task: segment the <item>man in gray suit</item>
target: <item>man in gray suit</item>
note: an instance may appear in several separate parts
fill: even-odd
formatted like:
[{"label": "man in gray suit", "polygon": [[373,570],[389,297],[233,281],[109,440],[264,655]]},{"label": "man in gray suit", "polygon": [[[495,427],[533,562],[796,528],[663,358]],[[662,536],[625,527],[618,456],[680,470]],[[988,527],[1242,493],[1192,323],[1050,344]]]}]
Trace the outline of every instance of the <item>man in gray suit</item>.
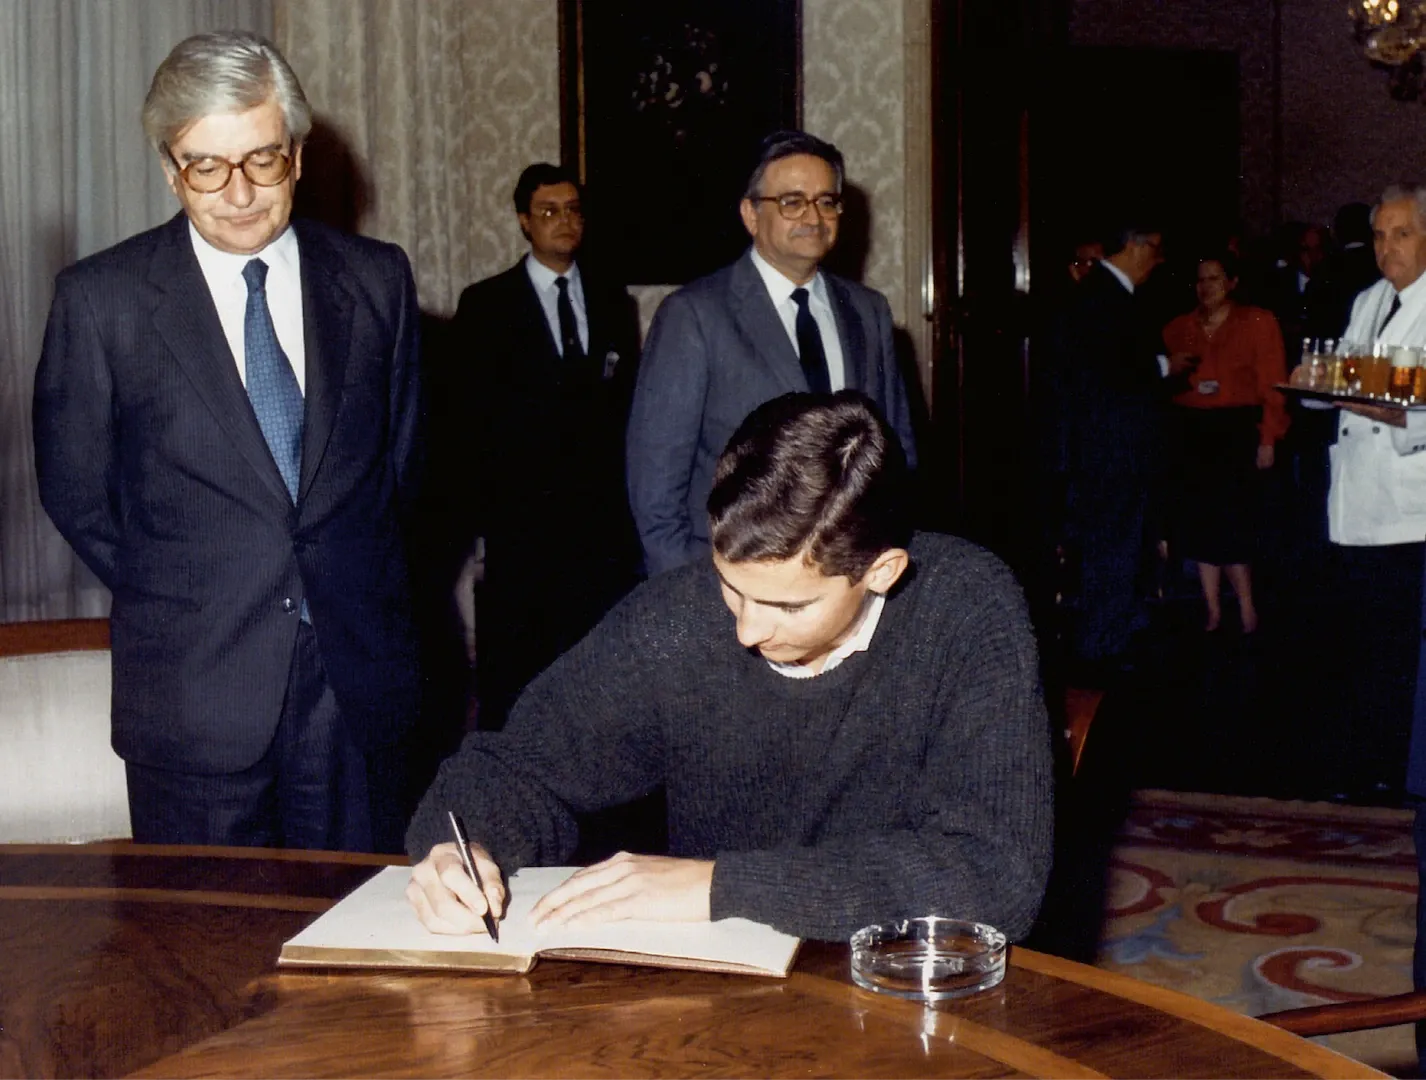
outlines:
[{"label": "man in gray suit", "polygon": [[739,208],[753,245],[738,261],[673,293],[659,307],[642,355],[629,426],[627,453],[630,499],[650,575],[709,555],[706,503],[717,458],[740,422],[757,406],[786,392],[858,389],[874,400],[900,439],[909,464],[915,466],[915,454],[908,401],[894,353],[891,311],[883,294],[818,269],[835,242],[842,208],[843,156],[833,145],[804,132],[778,132],[765,139]]}]

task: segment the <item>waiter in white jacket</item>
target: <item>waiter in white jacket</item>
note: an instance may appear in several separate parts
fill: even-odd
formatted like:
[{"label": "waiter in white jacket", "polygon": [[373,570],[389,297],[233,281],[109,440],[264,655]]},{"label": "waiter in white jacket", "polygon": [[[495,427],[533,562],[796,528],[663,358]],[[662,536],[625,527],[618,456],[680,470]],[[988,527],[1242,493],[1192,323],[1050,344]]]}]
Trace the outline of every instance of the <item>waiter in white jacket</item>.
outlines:
[{"label": "waiter in white jacket", "polygon": [[[1340,411],[1332,457],[1327,526],[1343,571],[1344,610],[1333,630],[1334,643],[1345,646],[1338,665],[1346,682],[1331,761],[1341,763],[1333,788],[1359,800],[1362,795],[1395,802],[1402,789],[1421,634],[1421,590],[1426,523],[1426,413],[1348,404]],[[1400,184],[1386,188],[1372,212],[1375,257],[1384,278],[1356,296],[1344,340],[1356,343],[1426,347],[1426,185]]]}]

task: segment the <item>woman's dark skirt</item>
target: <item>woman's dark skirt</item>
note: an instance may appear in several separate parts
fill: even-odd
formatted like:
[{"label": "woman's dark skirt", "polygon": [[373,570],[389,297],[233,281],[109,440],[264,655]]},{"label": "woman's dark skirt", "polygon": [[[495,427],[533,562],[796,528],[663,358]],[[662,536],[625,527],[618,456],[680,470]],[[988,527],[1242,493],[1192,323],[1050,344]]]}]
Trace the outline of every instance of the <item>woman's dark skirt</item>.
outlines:
[{"label": "woman's dark skirt", "polygon": [[1178,430],[1180,479],[1174,535],[1182,558],[1221,566],[1253,562],[1258,537],[1261,494],[1256,458],[1261,407],[1198,408],[1174,407],[1173,412]]}]

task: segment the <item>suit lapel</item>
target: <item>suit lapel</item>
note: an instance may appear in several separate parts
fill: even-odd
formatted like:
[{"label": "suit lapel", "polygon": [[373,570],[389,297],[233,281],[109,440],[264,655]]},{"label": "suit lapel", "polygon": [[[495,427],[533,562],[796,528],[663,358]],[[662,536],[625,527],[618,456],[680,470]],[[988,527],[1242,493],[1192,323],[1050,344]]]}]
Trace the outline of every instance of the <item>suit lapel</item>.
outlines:
[{"label": "suit lapel", "polygon": [[850,294],[841,281],[824,271],[822,276],[829,295],[841,346],[845,388],[868,391],[868,374],[866,368],[866,359],[869,353],[867,346],[865,328],[852,302]]},{"label": "suit lapel", "polygon": [[297,231],[301,267],[306,375],[302,464],[298,504],[309,490],[325,452],[340,404],[347,360],[352,349],[354,299],[341,280],[342,260],[316,233],[299,227]]},{"label": "suit lapel", "polygon": [[221,325],[212,296],[192,248],[186,216],[181,213],[171,221],[154,253],[149,280],[156,288],[156,301],[152,314],[153,323],[162,340],[224,432],[277,498],[289,506],[291,501],[254,414]]},{"label": "suit lapel", "polygon": [[750,250],[734,265],[731,283],[732,302],[734,321],[742,335],[752,344],[754,354],[779,384],[788,392],[805,392],[809,389],[796,352],[757,269],[752,263]]},{"label": "suit lapel", "polygon": [[538,354],[546,364],[557,365],[562,362],[562,357],[537,292],[526,268],[523,258],[510,271],[512,278],[511,289],[517,308],[513,325],[522,325],[530,328],[532,338],[530,342],[532,349],[537,348]]}]

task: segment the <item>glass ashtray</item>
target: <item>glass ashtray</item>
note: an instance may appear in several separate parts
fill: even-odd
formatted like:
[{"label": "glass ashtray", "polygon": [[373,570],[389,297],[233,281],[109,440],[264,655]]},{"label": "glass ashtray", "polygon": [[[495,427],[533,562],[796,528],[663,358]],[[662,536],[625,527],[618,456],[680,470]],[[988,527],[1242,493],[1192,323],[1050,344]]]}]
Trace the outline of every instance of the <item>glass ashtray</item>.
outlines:
[{"label": "glass ashtray", "polygon": [[986,924],[934,916],[926,916],[864,927],[851,936],[851,975],[856,984],[868,990],[928,1002],[943,1001],[969,995],[994,987],[1004,979],[1007,945],[1005,934]]}]

